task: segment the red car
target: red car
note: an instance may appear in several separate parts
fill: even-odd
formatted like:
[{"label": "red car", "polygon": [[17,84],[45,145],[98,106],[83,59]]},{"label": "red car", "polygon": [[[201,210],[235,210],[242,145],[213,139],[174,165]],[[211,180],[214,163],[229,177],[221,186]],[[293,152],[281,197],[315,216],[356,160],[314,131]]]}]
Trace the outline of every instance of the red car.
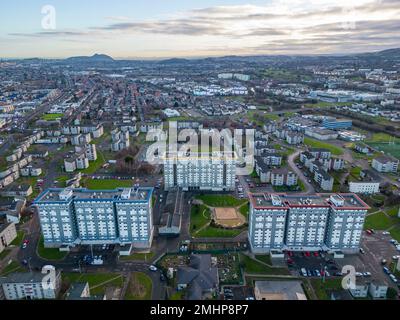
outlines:
[{"label": "red car", "polygon": [[295,262],[290,258],[288,258],[287,261],[288,264],[292,264]]},{"label": "red car", "polygon": [[317,257],[319,257],[319,253],[318,252],[314,252],[314,256]]},{"label": "red car", "polygon": [[293,257],[293,252],[289,251],[287,253],[289,257]]},{"label": "red car", "polygon": [[30,241],[26,239],[22,242],[25,244],[29,244]]},{"label": "red car", "polygon": [[311,253],[309,252],[305,252],[305,256],[308,257],[312,256],[311,255]]}]

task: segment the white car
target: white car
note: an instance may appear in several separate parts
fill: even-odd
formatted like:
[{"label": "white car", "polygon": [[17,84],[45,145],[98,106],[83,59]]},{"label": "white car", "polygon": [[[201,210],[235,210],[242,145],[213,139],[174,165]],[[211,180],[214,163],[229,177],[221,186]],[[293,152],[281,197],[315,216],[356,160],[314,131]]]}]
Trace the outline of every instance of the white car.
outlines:
[{"label": "white car", "polygon": [[155,272],[158,270],[156,266],[152,265],[149,267],[149,269],[150,271]]},{"label": "white car", "polygon": [[396,255],[391,258],[394,260],[399,260],[400,258],[400,256],[398,255]]}]

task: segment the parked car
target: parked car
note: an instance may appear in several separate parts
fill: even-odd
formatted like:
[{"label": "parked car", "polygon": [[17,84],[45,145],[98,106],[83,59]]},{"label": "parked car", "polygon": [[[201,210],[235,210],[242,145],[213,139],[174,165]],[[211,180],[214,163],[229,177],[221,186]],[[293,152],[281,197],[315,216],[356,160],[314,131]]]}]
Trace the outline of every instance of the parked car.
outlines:
[{"label": "parked car", "polygon": [[387,267],[383,267],[383,271],[387,274],[390,274],[390,271]]},{"label": "parked car", "polygon": [[155,272],[159,269],[155,266],[153,265],[152,264],[149,268],[150,271]]},{"label": "parked car", "polygon": [[360,252],[361,254],[365,254],[365,252],[363,248],[360,248]]}]

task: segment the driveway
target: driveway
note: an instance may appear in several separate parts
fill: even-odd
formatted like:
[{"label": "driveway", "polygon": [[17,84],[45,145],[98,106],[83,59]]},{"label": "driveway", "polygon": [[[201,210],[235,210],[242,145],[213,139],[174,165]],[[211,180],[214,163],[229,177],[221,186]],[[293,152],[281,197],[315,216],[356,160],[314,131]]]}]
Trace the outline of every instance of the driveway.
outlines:
[{"label": "driveway", "polygon": [[308,182],[309,178],[308,178],[304,175],[303,171],[298,168],[295,163],[295,159],[298,158],[303,151],[299,150],[289,156],[288,159],[288,163],[292,170],[293,171],[297,174],[299,178],[303,183],[306,189],[304,193],[309,194],[315,193],[315,189],[312,184]]}]

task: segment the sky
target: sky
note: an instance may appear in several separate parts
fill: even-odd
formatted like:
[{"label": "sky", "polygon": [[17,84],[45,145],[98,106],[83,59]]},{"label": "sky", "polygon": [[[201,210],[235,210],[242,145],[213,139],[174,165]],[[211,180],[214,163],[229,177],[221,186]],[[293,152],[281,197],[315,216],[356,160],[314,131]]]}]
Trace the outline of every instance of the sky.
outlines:
[{"label": "sky", "polygon": [[4,0],[0,6],[0,58],[26,58],[30,57],[59,58],[81,55],[91,55],[97,53],[107,54],[117,59],[143,58],[198,57],[203,56],[285,54],[295,55],[306,54],[339,54],[368,52],[400,47],[400,0],[198,0]]}]

